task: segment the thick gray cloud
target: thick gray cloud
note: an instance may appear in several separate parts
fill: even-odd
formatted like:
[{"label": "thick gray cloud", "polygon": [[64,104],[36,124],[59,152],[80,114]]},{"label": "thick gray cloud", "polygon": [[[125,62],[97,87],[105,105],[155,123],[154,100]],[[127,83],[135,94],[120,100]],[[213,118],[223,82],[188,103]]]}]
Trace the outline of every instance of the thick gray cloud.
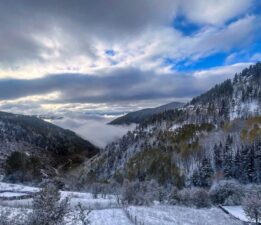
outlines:
[{"label": "thick gray cloud", "polygon": [[134,69],[125,69],[113,71],[102,76],[89,75],[85,74],[63,74],[51,75],[40,78],[27,80],[17,79],[10,79],[0,80],[0,100],[15,99],[35,95],[42,95],[54,92],[59,92],[60,96],[56,99],[46,99],[45,103],[96,103],[111,102],[109,103],[157,99],[164,98],[173,98],[174,95],[177,98],[189,98],[198,94],[206,90],[213,85],[231,76],[249,64],[240,64],[226,69],[215,69],[213,73],[211,70],[195,74],[196,75],[189,74],[173,73],[161,75],[151,72],[146,72]]},{"label": "thick gray cloud", "polygon": [[[9,102],[19,98],[35,95],[44,95],[58,91],[59,97],[52,99],[51,97],[38,100],[28,99],[20,104],[22,109],[29,109],[28,105],[33,103],[35,107],[45,103],[55,104],[76,103],[107,103],[112,104],[150,100],[152,102],[161,99],[188,99],[206,90],[216,83],[221,81],[234,74],[234,70],[225,73],[221,71],[218,76],[210,76],[211,70],[204,76],[174,72],[164,65],[164,60],[169,58],[178,62],[185,60],[189,63],[203,57],[219,52],[225,52],[250,42],[256,23],[256,16],[242,16],[253,4],[254,0],[209,0],[207,4],[205,0],[192,0],[193,10],[189,9],[187,1],[177,0],[82,0],[75,1],[67,0],[47,0],[43,1],[35,0],[1,0],[0,5],[0,77],[0,97],[2,109],[13,109],[15,102]],[[202,26],[196,34],[186,36],[173,26],[173,20],[178,16],[183,16],[191,23],[196,23]],[[105,49],[114,47],[117,52],[114,57],[110,57],[105,54]],[[15,79],[7,79],[6,71],[14,73]],[[39,68],[41,77],[34,76]],[[87,70],[77,70],[79,65]],[[40,69],[47,67],[45,74]],[[226,24],[230,19],[239,19],[233,21]],[[244,67],[239,65],[237,71]],[[23,70],[22,76],[17,72]],[[68,73],[76,70],[78,73]],[[69,67],[76,67],[75,70]]]},{"label": "thick gray cloud", "polygon": [[103,0],[81,0],[77,1],[63,0],[47,0],[43,1],[31,0],[23,0],[19,1],[9,0],[4,0],[0,2],[0,35],[1,39],[0,50],[0,65],[5,66],[11,66],[15,63],[21,62],[19,66],[28,61],[41,61],[45,60],[42,54],[51,51],[49,47],[44,45],[39,38],[46,36],[64,42],[67,46],[59,50],[64,57],[75,53],[80,54],[85,54],[89,56],[95,57],[95,52],[93,44],[93,40],[116,40],[124,37],[127,38],[142,31],[151,25],[155,26],[169,22],[175,12],[176,1],[165,0],[163,5],[162,1],[152,0],[146,0],[142,1],[136,0],[115,0],[111,1]]},{"label": "thick gray cloud", "polygon": [[[233,18],[243,13],[253,4],[254,0],[209,0],[206,5],[206,0],[193,0],[189,5],[187,1],[177,0],[80,0],[76,1],[66,0],[47,0],[43,1],[35,0],[2,0],[0,3],[0,66],[16,69],[29,62],[41,62],[47,60],[46,55],[51,56],[57,54],[62,55],[63,59],[69,58],[74,55],[85,55],[92,58],[96,58],[97,54],[95,45],[97,41],[103,41],[112,45],[124,40],[127,42],[148,30],[156,31],[159,28],[170,26],[177,15],[181,14],[189,20],[195,23],[212,24],[216,24],[220,25]],[[55,49],[46,43],[46,37],[57,43]]]}]

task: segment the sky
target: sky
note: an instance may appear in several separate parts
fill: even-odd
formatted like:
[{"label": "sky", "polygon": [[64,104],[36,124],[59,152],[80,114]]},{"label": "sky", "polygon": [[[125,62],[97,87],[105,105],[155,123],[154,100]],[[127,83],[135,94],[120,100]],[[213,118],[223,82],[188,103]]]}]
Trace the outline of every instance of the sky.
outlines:
[{"label": "sky", "polygon": [[70,115],[70,119],[82,113],[87,117],[91,115],[101,115],[109,121],[110,116],[117,115],[146,107],[156,106],[173,101],[187,102],[193,97],[207,90],[217,83],[221,82],[239,72],[244,68],[260,60],[261,56],[261,0],[77,0],[73,1],[69,0],[0,0],[0,110],[26,114]]}]

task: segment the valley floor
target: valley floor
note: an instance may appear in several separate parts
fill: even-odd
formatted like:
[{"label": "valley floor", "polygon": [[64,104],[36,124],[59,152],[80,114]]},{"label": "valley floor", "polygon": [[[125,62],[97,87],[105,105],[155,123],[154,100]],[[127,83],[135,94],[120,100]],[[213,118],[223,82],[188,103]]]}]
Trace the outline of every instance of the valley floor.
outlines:
[{"label": "valley floor", "polygon": [[[226,213],[219,208],[199,209],[177,206],[161,205],[157,205],[149,207],[141,206],[130,206],[123,209],[117,204],[116,197],[112,195],[107,196],[104,198],[99,197],[94,199],[90,193],[68,192],[62,192],[62,197],[70,196],[71,200],[71,212],[70,216],[66,217],[66,225],[81,225],[81,221],[73,221],[72,218],[78,212],[73,210],[79,201],[83,206],[92,208],[90,216],[91,225],[130,225],[134,224],[143,225],[225,225],[243,225],[243,222]],[[30,210],[32,199],[14,199],[14,196],[20,197],[24,195],[28,195],[39,190],[36,188],[19,185],[0,183],[0,207],[0,211],[8,210],[11,212],[9,216],[15,216],[19,214],[23,215]],[[225,208],[229,211],[233,212],[233,210],[239,214],[238,218],[245,218],[239,206],[232,208]]]}]

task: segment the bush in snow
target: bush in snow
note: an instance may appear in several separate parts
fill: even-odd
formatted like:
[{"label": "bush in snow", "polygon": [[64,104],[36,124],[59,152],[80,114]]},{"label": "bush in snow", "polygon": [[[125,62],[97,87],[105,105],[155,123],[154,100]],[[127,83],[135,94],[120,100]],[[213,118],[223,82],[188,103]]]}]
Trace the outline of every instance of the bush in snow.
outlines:
[{"label": "bush in snow", "polygon": [[245,189],[246,195],[249,194],[251,195],[253,192],[257,192],[257,193],[261,194],[261,185],[253,184],[249,184],[247,185],[246,185],[244,189]]},{"label": "bush in snow", "polygon": [[240,205],[242,200],[243,194],[243,189],[241,185],[237,181],[233,180],[223,180],[216,183],[214,183],[211,188],[209,192],[210,197],[212,202],[215,204],[234,205]]},{"label": "bush in snow", "polygon": [[249,194],[244,198],[243,203],[243,208],[245,212],[248,217],[256,222],[257,225],[260,221],[261,223],[261,193],[257,192],[251,192],[253,193]]},{"label": "bush in snow", "polygon": [[68,207],[68,198],[62,199],[61,201],[60,196],[61,198],[60,193],[57,187],[53,184],[48,184],[34,197],[33,202],[33,211],[31,215],[30,214],[29,223],[31,225],[59,225],[63,223],[65,214],[67,213]]},{"label": "bush in snow", "polygon": [[186,188],[181,190],[174,188],[173,189],[169,197],[170,197],[169,202],[171,204],[177,205],[192,206],[199,208],[208,207],[210,206],[210,201],[208,193],[205,189],[201,188],[195,188],[195,187],[190,189]]},{"label": "bush in snow", "polygon": [[152,204],[154,200],[161,200],[161,192],[158,185],[153,181],[140,182],[138,181],[131,182],[127,180],[124,180],[122,188],[122,193],[121,195],[122,199],[121,199],[123,204],[145,205],[148,205]]},{"label": "bush in snow", "polygon": [[173,187],[168,197],[168,200],[169,204],[176,205],[180,204],[180,200],[178,192],[179,192],[178,188],[177,187]]},{"label": "bush in snow", "polygon": [[209,207],[211,204],[210,199],[208,193],[205,189],[201,188],[192,188],[190,193],[190,197],[192,205],[197,206],[195,207],[200,208]]}]

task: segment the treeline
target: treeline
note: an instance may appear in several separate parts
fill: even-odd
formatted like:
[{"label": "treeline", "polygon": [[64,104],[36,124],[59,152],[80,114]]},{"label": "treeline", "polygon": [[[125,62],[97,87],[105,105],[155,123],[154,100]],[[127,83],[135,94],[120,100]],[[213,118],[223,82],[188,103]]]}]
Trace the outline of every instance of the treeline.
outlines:
[{"label": "treeline", "polygon": [[223,177],[227,179],[235,179],[242,183],[256,183],[261,184],[261,143],[260,139],[254,141],[250,144],[243,144],[235,150],[233,147],[233,139],[229,134],[224,145],[223,143],[215,144],[213,150],[213,154],[210,156],[205,156],[202,160],[197,170],[195,170],[191,179],[192,184],[196,186],[207,187],[211,185],[212,180],[219,177]]}]

